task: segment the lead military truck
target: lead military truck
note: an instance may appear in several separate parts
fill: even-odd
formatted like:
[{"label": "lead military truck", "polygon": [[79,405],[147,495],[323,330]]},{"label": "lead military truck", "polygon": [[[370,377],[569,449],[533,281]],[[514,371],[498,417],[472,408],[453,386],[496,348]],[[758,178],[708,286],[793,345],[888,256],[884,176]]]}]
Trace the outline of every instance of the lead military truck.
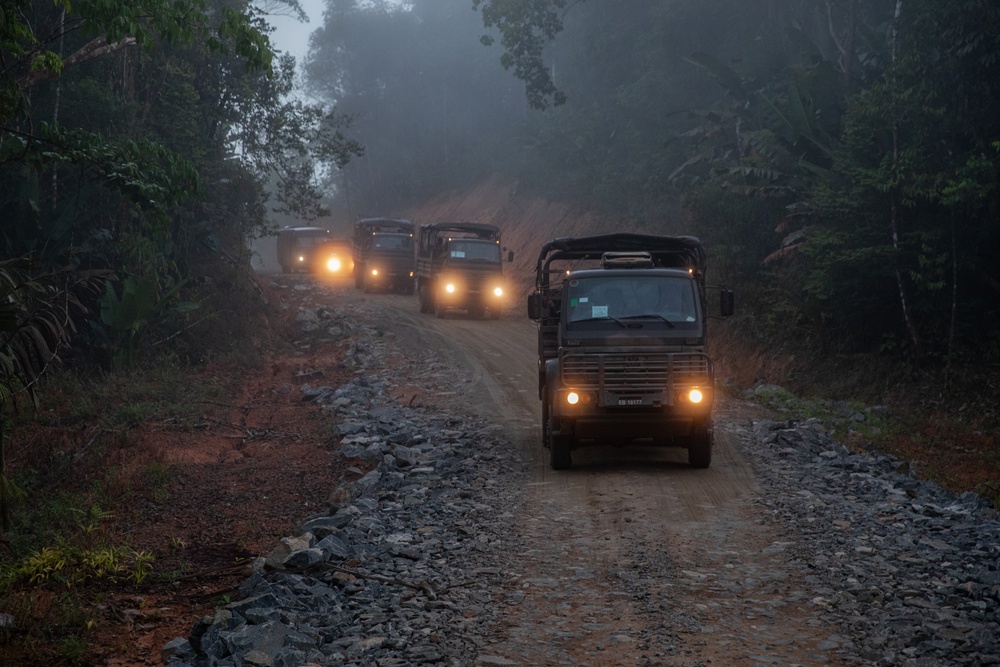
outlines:
[{"label": "lead military truck", "polygon": [[[447,222],[421,225],[418,234],[416,261],[416,286],[421,313],[434,313],[442,319],[450,309],[463,309],[473,318],[482,318],[487,311],[492,319],[500,319],[506,301],[500,228],[490,224],[466,222]],[[513,252],[509,251],[506,258],[507,262],[513,261]]]},{"label": "lead military truck", "polygon": [[[713,363],[706,352],[707,330],[706,254],[698,238],[618,233],[588,237],[555,239],[543,245],[537,263],[535,288],[527,300],[528,316],[538,323],[538,390],[542,405],[542,439],[550,454],[550,467],[558,470],[572,467],[571,450],[591,444],[641,444],[686,447],[690,465],[706,469],[711,463],[713,441],[712,410],[714,399]],[[734,302],[732,290],[721,289],[720,314],[732,315]]]}]

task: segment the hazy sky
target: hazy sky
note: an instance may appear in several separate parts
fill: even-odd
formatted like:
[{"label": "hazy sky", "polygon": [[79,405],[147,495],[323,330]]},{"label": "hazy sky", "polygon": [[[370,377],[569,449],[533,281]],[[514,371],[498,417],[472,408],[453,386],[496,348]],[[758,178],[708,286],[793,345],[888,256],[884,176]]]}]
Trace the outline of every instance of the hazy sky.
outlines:
[{"label": "hazy sky", "polygon": [[308,49],[308,41],[310,33],[321,25],[323,12],[325,5],[325,0],[300,0],[301,5],[309,19],[309,23],[301,22],[290,16],[282,16],[270,17],[269,20],[276,30],[271,36],[272,42],[278,50],[295,56],[297,62],[301,63]]}]

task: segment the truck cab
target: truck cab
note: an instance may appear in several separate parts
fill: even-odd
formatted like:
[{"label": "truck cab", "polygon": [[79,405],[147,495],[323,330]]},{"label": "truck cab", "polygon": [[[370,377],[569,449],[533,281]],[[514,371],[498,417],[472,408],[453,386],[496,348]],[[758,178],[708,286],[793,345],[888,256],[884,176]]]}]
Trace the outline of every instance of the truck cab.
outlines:
[{"label": "truck cab", "polygon": [[[543,247],[538,266],[535,291],[528,297],[528,315],[539,324],[539,397],[542,401],[542,436],[553,470],[571,467],[571,451],[589,444],[638,444],[686,447],[691,465],[704,468],[710,465],[713,439],[711,414],[714,400],[714,373],[706,348],[708,315],[704,277],[705,255],[700,242],[692,237],[663,237],[633,234],[617,234],[551,241]],[[723,315],[732,312],[732,292],[723,290]]]},{"label": "truck cab", "polygon": [[415,285],[414,226],[410,220],[379,217],[369,217],[356,219],[352,239],[355,286],[367,293],[377,290],[391,290],[405,294],[413,294]]},{"label": "truck cab", "polygon": [[287,226],[277,230],[277,258],[283,273],[311,273],[317,276],[337,278],[349,272],[351,263],[350,250],[345,240],[333,237],[328,229],[319,227],[305,226]]},{"label": "truck cab", "polygon": [[[471,317],[481,318],[488,312],[492,319],[501,318],[506,301],[506,286],[503,274],[503,253],[500,230],[496,226],[479,223],[460,222],[422,225],[419,232],[417,252],[417,289],[422,313],[435,313],[440,319],[451,309],[465,310]],[[508,250],[506,261],[513,261],[513,252]]]}]

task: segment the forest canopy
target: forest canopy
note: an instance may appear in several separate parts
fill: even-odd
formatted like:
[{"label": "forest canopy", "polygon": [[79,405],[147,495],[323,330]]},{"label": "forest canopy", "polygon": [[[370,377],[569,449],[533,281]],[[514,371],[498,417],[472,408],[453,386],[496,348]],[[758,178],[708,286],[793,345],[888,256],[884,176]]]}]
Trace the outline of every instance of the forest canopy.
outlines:
[{"label": "forest canopy", "polygon": [[713,248],[720,277],[745,283],[750,308],[767,310],[778,331],[794,327],[803,339],[826,351],[890,353],[921,363],[1000,356],[1000,233],[997,184],[1000,155],[1000,5],[984,0],[777,0],[628,3],[605,0],[470,0],[444,0],[376,3],[330,0],[324,24],[313,36],[304,76],[310,93],[351,113],[366,155],[338,174],[341,205],[354,212],[405,206],[498,173],[528,191],[603,212],[629,226],[655,225],[701,235]]},{"label": "forest canopy", "polygon": [[272,228],[273,211],[304,220],[350,219],[353,215],[398,211],[500,174],[522,192],[570,202],[628,227],[698,234],[712,247],[716,277],[739,285],[748,312],[767,313],[765,332],[792,331],[820,351],[891,353],[923,364],[1000,357],[1000,247],[998,213],[1000,6],[986,0],[713,0],[698,3],[537,0],[327,0],[303,63],[274,52],[266,12],[302,13],[298,2],[229,0],[61,2],[5,0],[0,35],[0,195],[4,256],[17,276],[52,276],[31,300],[62,295],[60,284],[78,285],[86,326],[75,327],[76,343],[98,350],[109,365],[128,365],[155,338],[169,338],[199,306],[189,289],[201,276],[248,270],[249,242]]}]

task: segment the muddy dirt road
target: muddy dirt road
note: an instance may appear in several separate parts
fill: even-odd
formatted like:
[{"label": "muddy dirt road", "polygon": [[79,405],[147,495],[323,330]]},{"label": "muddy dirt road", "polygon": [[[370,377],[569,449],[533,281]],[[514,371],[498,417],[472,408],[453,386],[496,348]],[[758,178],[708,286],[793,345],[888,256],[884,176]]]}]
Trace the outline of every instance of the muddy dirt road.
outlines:
[{"label": "muddy dirt road", "polygon": [[820,601],[812,599],[799,586],[807,575],[785,557],[785,545],[766,508],[754,501],[758,492],[753,465],[739,444],[754,409],[731,399],[716,407],[717,440],[712,467],[704,471],[688,467],[684,450],[638,448],[634,450],[577,449],[571,471],[550,471],[547,452],[540,444],[540,403],[537,396],[535,326],[516,303],[501,321],[473,320],[458,311],[444,320],[420,313],[413,297],[378,295],[379,302],[395,315],[390,325],[401,342],[430,348],[468,369],[472,389],[454,397],[471,410],[502,424],[531,471],[511,542],[515,583],[505,592],[509,623],[491,651],[518,664],[545,665],[841,665],[836,652],[844,641],[820,619]]}]

